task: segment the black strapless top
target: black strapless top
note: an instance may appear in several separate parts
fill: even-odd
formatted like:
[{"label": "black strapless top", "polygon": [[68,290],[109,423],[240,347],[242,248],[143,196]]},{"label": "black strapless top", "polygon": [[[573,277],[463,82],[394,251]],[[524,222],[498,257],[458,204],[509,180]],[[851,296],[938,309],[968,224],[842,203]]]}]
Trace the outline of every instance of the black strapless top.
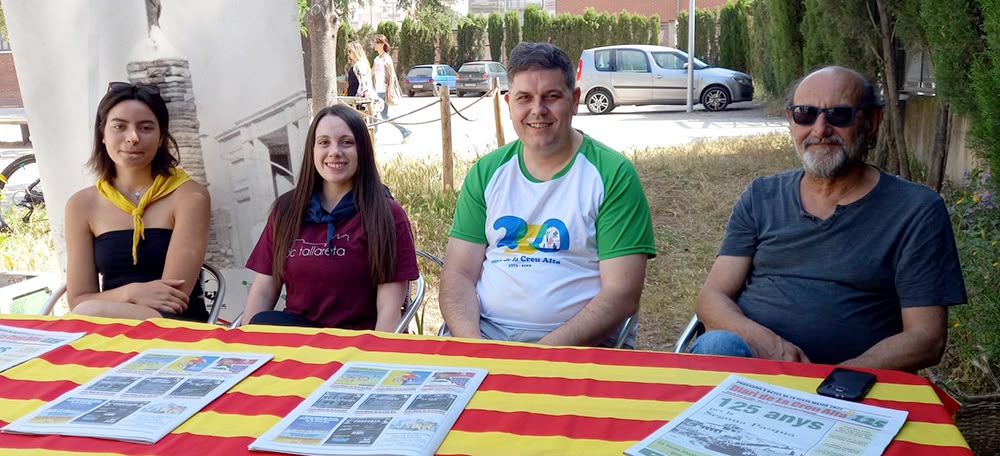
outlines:
[{"label": "black strapless top", "polygon": [[[117,288],[134,282],[146,282],[161,279],[172,232],[170,229],[158,228],[146,228],[144,232],[145,238],[140,240],[138,247],[138,262],[133,266],[132,250],[133,230],[120,230],[103,233],[94,239],[94,254],[97,271],[102,277],[102,291]],[[187,310],[176,318],[187,320],[205,322],[209,316],[202,297],[203,293],[200,279],[192,290]]]}]

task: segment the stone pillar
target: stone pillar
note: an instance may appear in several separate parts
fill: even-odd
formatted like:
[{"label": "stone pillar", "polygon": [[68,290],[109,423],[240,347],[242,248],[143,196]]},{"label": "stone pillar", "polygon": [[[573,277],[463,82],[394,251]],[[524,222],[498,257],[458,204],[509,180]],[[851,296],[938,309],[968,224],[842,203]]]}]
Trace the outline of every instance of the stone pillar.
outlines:
[{"label": "stone pillar", "polygon": [[199,123],[188,62],[183,59],[159,59],[151,61],[140,61],[127,63],[127,70],[129,81],[135,84],[144,84],[155,85],[160,89],[160,93],[167,105],[170,115],[170,132],[177,142],[180,155],[181,166],[193,180],[208,186],[200,140]]}]

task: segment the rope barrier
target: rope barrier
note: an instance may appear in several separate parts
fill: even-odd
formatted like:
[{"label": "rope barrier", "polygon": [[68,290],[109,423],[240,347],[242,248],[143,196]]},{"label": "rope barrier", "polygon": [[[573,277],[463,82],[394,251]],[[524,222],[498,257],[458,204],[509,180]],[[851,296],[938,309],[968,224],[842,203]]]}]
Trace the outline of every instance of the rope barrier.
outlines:
[{"label": "rope barrier", "polygon": [[[435,106],[441,102],[441,98],[436,98],[433,102],[409,112],[383,120],[379,120],[380,113],[369,113],[366,111],[358,110],[355,104],[348,103],[338,96],[338,102],[350,106],[356,110],[364,117],[370,119],[375,119],[374,121],[365,119],[369,126],[377,126],[386,123],[391,123],[402,126],[423,125],[441,121],[439,118],[426,121],[412,122],[398,122],[398,119],[411,115],[428,108]],[[471,119],[463,115],[462,111],[466,110],[483,100],[492,97],[499,88],[494,87],[465,107],[458,109],[449,99],[449,103],[453,111],[450,116],[457,115],[464,120],[470,122],[477,122],[479,119]]]}]

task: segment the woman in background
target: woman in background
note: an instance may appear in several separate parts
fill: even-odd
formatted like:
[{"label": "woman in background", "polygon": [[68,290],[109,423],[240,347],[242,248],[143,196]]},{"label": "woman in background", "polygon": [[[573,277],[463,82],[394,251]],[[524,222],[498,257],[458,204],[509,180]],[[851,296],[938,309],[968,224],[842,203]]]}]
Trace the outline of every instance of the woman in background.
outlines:
[{"label": "woman in background", "polygon": [[169,133],[168,109],[156,86],[112,81],[98,107],[95,124],[94,145],[88,165],[99,177],[96,185],[76,192],[66,204],[67,296],[72,313],[97,316],[140,319],[163,317],[205,321],[208,316],[203,300],[199,276],[206,249],[209,229],[210,199],[206,188],[191,179],[178,166],[176,142]]},{"label": "woman in background", "polygon": [[[374,59],[373,68],[374,88],[379,97],[385,101],[381,114],[383,120],[388,120],[388,105],[397,103],[401,97],[401,93],[392,58],[390,54],[391,48],[386,36],[381,33],[374,36],[373,45],[379,55]],[[404,141],[411,135],[411,131],[402,126],[392,123],[390,124],[398,129]]]},{"label": "woman in background", "polygon": [[[313,120],[308,131],[300,176],[294,189],[276,200],[263,232],[246,265],[257,273],[249,292],[243,319],[243,324],[261,324],[330,327],[392,331],[399,321],[408,281],[419,277],[410,224],[402,207],[393,199],[381,181],[374,159],[374,150],[364,121],[356,111],[344,104],[322,109]],[[273,311],[283,285],[286,289],[285,311]]]}]

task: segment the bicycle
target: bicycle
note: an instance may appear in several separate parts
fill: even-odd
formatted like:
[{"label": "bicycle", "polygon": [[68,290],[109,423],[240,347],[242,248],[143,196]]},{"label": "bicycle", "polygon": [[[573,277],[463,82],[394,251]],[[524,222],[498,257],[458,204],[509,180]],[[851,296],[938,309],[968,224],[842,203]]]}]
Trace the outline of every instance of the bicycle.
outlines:
[{"label": "bicycle", "polygon": [[[31,217],[36,207],[44,204],[44,196],[34,154],[27,154],[17,158],[5,167],[0,174],[0,232],[11,231],[11,227],[3,217],[5,212],[12,211],[14,206],[24,208],[28,211],[20,220],[26,224],[30,222]],[[5,206],[4,201],[10,202]],[[11,205],[8,209],[7,205]]]}]

